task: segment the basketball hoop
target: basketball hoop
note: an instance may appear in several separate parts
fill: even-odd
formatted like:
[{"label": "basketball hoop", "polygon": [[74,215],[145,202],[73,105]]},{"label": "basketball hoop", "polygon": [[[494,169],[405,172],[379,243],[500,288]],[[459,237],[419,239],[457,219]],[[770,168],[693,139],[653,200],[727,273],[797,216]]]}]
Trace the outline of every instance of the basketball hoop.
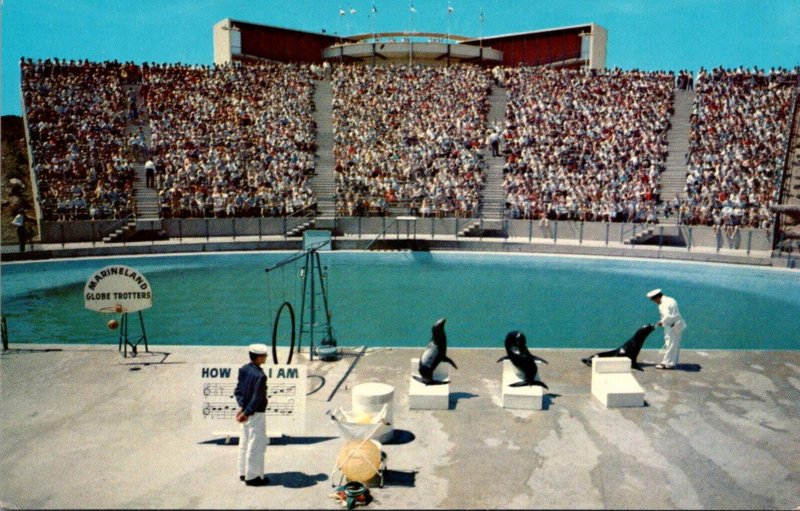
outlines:
[{"label": "basketball hoop", "polygon": [[120,304],[113,306],[109,306],[101,307],[97,310],[102,313],[127,313],[128,309]]}]

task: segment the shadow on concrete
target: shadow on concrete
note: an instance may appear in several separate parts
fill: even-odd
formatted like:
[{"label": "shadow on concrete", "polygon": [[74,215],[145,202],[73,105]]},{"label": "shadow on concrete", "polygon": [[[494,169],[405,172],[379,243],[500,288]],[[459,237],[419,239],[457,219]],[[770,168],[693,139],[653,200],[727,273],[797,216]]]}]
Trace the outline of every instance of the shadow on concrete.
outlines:
[{"label": "shadow on concrete", "polygon": [[[324,442],[340,438],[333,436],[305,437],[296,437],[283,436],[279,437],[269,437],[269,446],[302,445],[310,445]],[[239,437],[235,435],[228,437],[223,437],[199,442],[199,444],[212,445],[239,446]]]},{"label": "shadow on concrete", "polygon": [[[148,352],[140,352],[133,356],[124,358],[118,365],[126,366],[130,366],[132,371],[140,370],[141,366],[145,367],[153,365],[168,365],[185,364],[185,362],[167,362],[166,359],[172,354],[168,352],[146,351]],[[147,361],[142,357],[155,357],[149,361]]]},{"label": "shadow on concrete", "polygon": [[37,348],[26,349],[10,348],[2,351],[1,355],[10,355],[28,353],[40,353],[57,352],[61,352],[65,350],[58,348],[49,348],[35,349]]},{"label": "shadow on concrete", "polygon": [[414,487],[415,487],[415,483],[417,471],[406,471],[392,470],[387,468],[384,472],[384,486]]},{"label": "shadow on concrete", "polygon": [[290,445],[310,445],[338,439],[338,436],[294,437],[285,435],[280,437],[271,437],[269,446]]},{"label": "shadow on concrete", "polygon": [[307,392],[306,396],[311,395],[322,389],[325,385],[326,384],[326,380],[324,376],[320,375],[308,375],[307,377],[308,379],[315,378],[320,380],[319,386],[308,392]]},{"label": "shadow on concrete", "polygon": [[[689,372],[700,372],[702,368],[701,364],[687,363],[680,363],[675,365],[674,370]],[[655,368],[656,363],[639,363],[640,366],[644,368],[645,367],[652,368],[656,371],[665,372],[669,372],[670,370],[659,369]]]},{"label": "shadow on concrete", "polygon": [[290,472],[274,473],[267,472],[266,475],[270,480],[269,486],[281,486],[287,488],[295,488],[295,489],[312,487],[321,482],[328,480],[329,476],[322,473],[311,475],[295,471]]},{"label": "shadow on concrete", "polygon": [[385,445],[404,445],[410,443],[414,441],[416,437],[412,432],[405,430],[395,429],[393,435],[391,439],[383,443]]},{"label": "shadow on concrete", "polygon": [[476,394],[465,392],[455,392],[450,394],[449,404],[448,408],[453,411],[457,406],[459,400],[465,399],[469,399],[474,398],[479,396]]},{"label": "shadow on concrete", "polygon": [[561,395],[559,394],[550,393],[546,393],[543,395],[542,402],[542,410],[544,411],[549,409],[550,405],[554,399],[561,397]]}]

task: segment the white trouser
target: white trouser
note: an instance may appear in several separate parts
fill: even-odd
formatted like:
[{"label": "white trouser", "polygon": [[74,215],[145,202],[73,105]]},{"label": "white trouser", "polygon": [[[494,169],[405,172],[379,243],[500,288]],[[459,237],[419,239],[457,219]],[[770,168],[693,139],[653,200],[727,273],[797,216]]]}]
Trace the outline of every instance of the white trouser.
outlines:
[{"label": "white trouser", "polygon": [[664,354],[661,363],[668,366],[674,366],[678,364],[682,333],[685,327],[685,323],[682,321],[678,321],[672,328],[664,326],[664,336],[665,344],[662,350]]},{"label": "white trouser", "polygon": [[266,426],[265,413],[261,412],[250,416],[246,422],[242,423],[242,434],[239,441],[238,462],[238,472],[240,476],[244,475],[246,480],[251,480],[257,478],[261,478],[264,473],[265,450],[268,443],[268,439],[266,433]]}]

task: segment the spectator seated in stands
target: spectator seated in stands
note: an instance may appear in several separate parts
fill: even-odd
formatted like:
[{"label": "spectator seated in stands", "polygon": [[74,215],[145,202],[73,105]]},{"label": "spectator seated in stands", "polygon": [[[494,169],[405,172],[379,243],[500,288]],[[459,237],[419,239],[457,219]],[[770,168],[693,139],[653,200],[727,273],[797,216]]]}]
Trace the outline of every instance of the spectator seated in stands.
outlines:
[{"label": "spectator seated in stands", "polygon": [[798,89],[799,70],[772,69],[769,73],[761,69],[747,70],[742,68],[727,70],[720,67],[709,72],[700,69],[695,87],[696,100],[691,117],[691,127],[686,184],[687,208],[682,217],[682,222],[691,225],[712,225],[729,237],[734,237],[740,227],[769,229],[773,222],[773,215],[768,208],[779,200],[781,174],[783,170],[791,112],[792,96]]},{"label": "spectator seated in stands", "polygon": [[664,170],[667,152],[666,137],[672,105],[674,78],[671,73],[611,70],[560,70],[521,67],[505,69],[495,76],[503,80],[509,95],[506,127],[502,134],[503,151],[506,155],[503,189],[507,195],[507,210],[509,218],[557,219],[632,222],[653,221],[660,173]]},{"label": "spectator seated in stands", "polygon": [[438,216],[475,216],[479,213],[480,193],[484,183],[483,173],[486,167],[481,152],[486,146],[484,138],[491,76],[478,66],[453,66],[446,68],[395,66],[379,67],[357,66],[341,66],[334,71],[333,122],[339,213],[348,215],[385,214],[387,207],[419,208],[418,204],[426,198],[430,204],[430,214]]}]

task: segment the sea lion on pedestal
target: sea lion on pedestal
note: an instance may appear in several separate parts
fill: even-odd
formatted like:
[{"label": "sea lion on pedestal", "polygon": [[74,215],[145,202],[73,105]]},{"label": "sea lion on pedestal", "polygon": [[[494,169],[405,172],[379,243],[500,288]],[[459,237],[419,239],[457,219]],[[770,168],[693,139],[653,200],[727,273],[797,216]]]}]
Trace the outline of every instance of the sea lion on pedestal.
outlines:
[{"label": "sea lion on pedestal", "polygon": [[643,370],[637,362],[637,358],[647,337],[655,328],[655,324],[647,324],[638,329],[631,338],[627,340],[624,344],[617,349],[599,353],[582,359],[583,363],[591,367],[592,364],[591,359],[597,357],[628,357],[631,361],[631,367],[641,371]]},{"label": "sea lion on pedestal", "polygon": [[540,386],[549,389],[547,385],[536,379],[538,373],[537,360],[546,363],[547,361],[530,353],[526,345],[526,337],[521,331],[512,331],[507,334],[505,341],[505,347],[507,355],[498,359],[497,362],[509,359],[517,371],[518,376],[523,380],[510,384],[511,387],[530,386]]},{"label": "sea lion on pedestal", "polygon": [[451,359],[446,356],[447,342],[444,328],[446,319],[442,318],[435,323],[432,328],[432,337],[419,361],[419,376],[413,374],[413,378],[422,383],[427,385],[444,384],[450,382],[434,380],[433,375],[436,368],[441,362],[447,362],[457,370],[456,364]]}]

